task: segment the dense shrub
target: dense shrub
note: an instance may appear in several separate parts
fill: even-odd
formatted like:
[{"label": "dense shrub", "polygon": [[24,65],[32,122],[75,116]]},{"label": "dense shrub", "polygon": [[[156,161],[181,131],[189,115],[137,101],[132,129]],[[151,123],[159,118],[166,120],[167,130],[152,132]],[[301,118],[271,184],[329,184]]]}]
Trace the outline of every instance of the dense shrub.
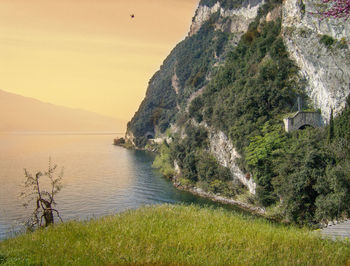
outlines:
[{"label": "dense shrub", "polygon": [[159,169],[159,170],[165,177],[169,178],[173,177],[175,173],[174,170],[173,162],[171,158],[171,155],[169,146],[165,141],[161,146],[159,150],[159,152],[154,161],[152,167]]},{"label": "dense shrub", "polygon": [[328,48],[332,46],[334,44],[335,40],[330,36],[326,35],[322,35],[319,42],[324,45]]},{"label": "dense shrub", "polygon": [[276,193],[272,185],[272,181],[275,175],[273,167],[274,165],[274,161],[283,147],[284,147],[287,140],[281,125],[272,125],[267,122],[262,129],[262,135],[258,135],[251,138],[250,144],[246,147],[245,152],[246,156],[245,156],[248,167],[258,185],[257,193],[259,201],[266,206],[273,204],[278,200]]}]

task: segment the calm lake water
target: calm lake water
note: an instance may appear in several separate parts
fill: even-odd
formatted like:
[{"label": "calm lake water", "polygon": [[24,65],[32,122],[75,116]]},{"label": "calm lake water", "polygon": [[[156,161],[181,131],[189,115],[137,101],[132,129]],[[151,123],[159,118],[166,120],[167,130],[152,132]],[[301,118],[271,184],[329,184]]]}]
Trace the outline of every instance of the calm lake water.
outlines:
[{"label": "calm lake water", "polygon": [[34,175],[38,171],[47,171],[49,156],[59,168],[64,167],[63,188],[56,197],[57,208],[65,221],[74,219],[81,220],[112,214],[130,209],[134,209],[144,205],[167,203],[185,203],[214,204],[209,201],[175,189],[172,184],[151,167],[154,155],[140,151],[131,151],[112,145],[112,140],[117,135],[78,135],[56,134],[0,134],[0,240],[10,237],[23,229],[22,225],[31,212],[32,208],[25,209],[22,205],[23,201],[18,196],[23,189],[24,175],[24,167]]}]

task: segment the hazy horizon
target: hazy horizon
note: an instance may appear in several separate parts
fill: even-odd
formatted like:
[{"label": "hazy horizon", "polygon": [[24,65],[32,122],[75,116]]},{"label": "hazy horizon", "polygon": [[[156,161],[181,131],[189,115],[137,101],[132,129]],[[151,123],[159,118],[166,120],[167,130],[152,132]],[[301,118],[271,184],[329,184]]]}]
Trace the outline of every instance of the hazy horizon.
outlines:
[{"label": "hazy horizon", "polygon": [[0,132],[116,132],[118,133],[125,132],[127,121],[120,120],[115,118],[102,115],[92,112],[76,108],[69,108],[45,102],[29,97],[24,97],[20,95],[0,90]]},{"label": "hazy horizon", "polygon": [[[9,92],[70,108],[77,108],[128,121],[133,116],[144,97],[150,79],[176,44],[186,37],[199,0],[133,0],[120,0],[116,1],[100,0],[73,1],[69,0],[56,1],[38,0],[2,0],[0,4],[0,56],[2,60],[1,69],[0,89]],[[132,13],[135,17],[131,18]]]}]

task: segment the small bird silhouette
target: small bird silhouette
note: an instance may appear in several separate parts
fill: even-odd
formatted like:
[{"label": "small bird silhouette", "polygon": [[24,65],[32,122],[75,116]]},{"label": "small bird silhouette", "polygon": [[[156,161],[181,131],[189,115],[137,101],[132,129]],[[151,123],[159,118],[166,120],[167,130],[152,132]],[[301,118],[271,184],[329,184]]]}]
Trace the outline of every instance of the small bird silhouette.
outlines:
[{"label": "small bird silhouette", "polygon": [[136,16],[133,14],[131,14],[130,17],[133,18]]}]

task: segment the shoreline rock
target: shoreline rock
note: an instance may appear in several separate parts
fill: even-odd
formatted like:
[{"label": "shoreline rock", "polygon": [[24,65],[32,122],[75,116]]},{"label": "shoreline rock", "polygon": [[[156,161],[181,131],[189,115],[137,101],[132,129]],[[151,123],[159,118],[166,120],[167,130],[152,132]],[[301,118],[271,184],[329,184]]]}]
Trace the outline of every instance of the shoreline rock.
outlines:
[{"label": "shoreline rock", "polygon": [[[217,202],[234,206],[251,213],[254,214],[259,215],[266,218],[266,212],[263,208],[239,201],[224,197],[221,196],[213,193],[207,192],[199,188],[195,187],[190,187],[184,186],[178,182],[176,177],[172,177],[174,178],[170,178],[170,180],[175,187],[180,190],[186,191],[203,198],[206,198],[215,202]],[[137,149],[135,146],[127,142],[123,144],[115,144],[116,138],[114,141],[114,145],[115,145],[126,148],[127,149]],[[156,153],[158,149],[142,149],[142,150],[151,152]]]},{"label": "shoreline rock", "polygon": [[113,141],[113,145],[120,146],[124,146],[125,144],[126,143],[124,138],[123,137],[121,138],[115,138]]},{"label": "shoreline rock", "polygon": [[263,208],[256,206],[243,202],[220,196],[221,195],[213,194],[215,193],[206,192],[200,188],[194,187],[188,187],[181,185],[178,181],[177,183],[176,178],[172,180],[173,185],[177,188],[177,189],[189,192],[195,195],[212,200],[212,201],[230,205],[235,206],[242,209],[247,211],[253,214],[256,214],[268,218],[265,216],[266,212]]}]

